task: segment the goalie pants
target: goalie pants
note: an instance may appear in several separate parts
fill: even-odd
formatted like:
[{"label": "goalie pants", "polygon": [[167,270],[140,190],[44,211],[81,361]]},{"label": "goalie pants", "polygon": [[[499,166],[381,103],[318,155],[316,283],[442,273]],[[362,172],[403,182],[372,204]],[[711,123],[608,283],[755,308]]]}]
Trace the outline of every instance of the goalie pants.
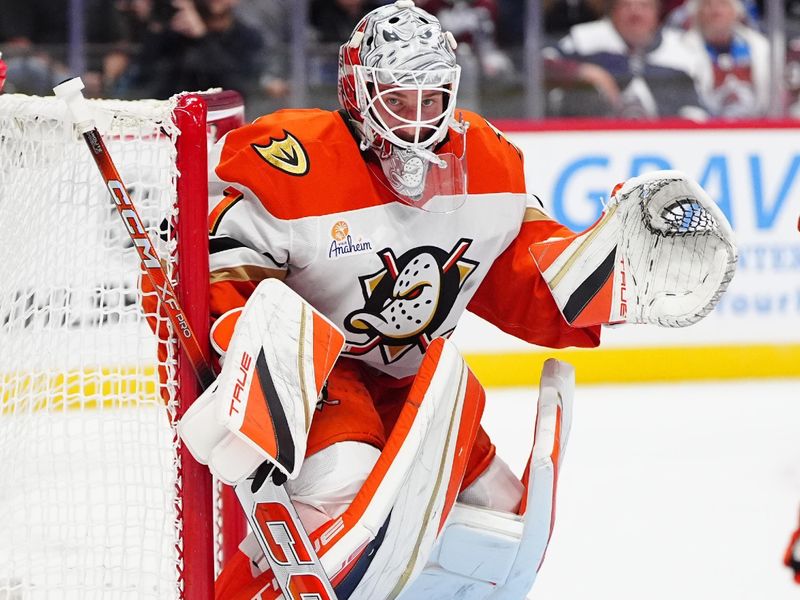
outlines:
[{"label": "goalie pants", "polygon": [[[328,379],[309,432],[307,457],[298,478],[287,483],[287,489],[305,526],[312,530],[344,511],[365,481],[381,452],[411,389],[413,377],[398,380],[378,372],[359,361],[340,358]],[[523,493],[523,485],[500,458],[496,456],[495,448],[483,428],[479,429],[469,455],[458,498],[461,502],[507,512],[516,512]]]},{"label": "goalie pants", "polygon": [[[312,455],[339,442],[362,442],[382,450],[406,399],[412,383],[413,377],[398,380],[376,371],[356,360],[340,358],[330,375],[327,386],[317,407],[309,434],[307,455]],[[461,490],[468,486],[488,467],[495,455],[495,447],[481,426],[471,452]]]}]

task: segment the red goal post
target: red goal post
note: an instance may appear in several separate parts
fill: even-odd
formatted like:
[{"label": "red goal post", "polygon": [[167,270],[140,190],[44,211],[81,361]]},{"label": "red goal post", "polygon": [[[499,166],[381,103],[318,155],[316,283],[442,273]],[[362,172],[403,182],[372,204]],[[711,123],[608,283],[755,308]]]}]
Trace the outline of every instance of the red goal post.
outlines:
[{"label": "red goal post", "polygon": [[[6,356],[0,361],[0,475],[7,489],[0,492],[0,597],[50,597],[213,598],[213,580],[225,557],[234,552],[246,529],[238,503],[230,492],[217,493],[206,468],[195,463],[180,445],[173,425],[200,392],[194,374],[146,287],[137,260],[82,140],[73,134],[64,109],[55,98],[0,95],[0,312],[0,343]],[[218,136],[243,122],[243,105],[238,93],[185,94],[167,101],[92,101],[94,116],[150,235],[157,245],[189,319],[201,342],[208,339],[207,149]],[[166,335],[160,341],[149,326],[155,322]]]},{"label": "red goal post", "polygon": [[[174,112],[176,124],[182,133],[177,140],[177,168],[180,175],[177,182],[178,210],[184,209],[177,226],[178,255],[192,259],[178,261],[178,297],[198,338],[205,343],[206,356],[209,354],[209,320],[208,207],[208,173],[207,146],[229,131],[244,124],[244,106],[240,94],[228,92],[182,96]],[[239,501],[230,487],[217,484],[218,489],[212,492],[210,473],[206,467],[197,463],[182,445],[180,457],[185,502],[183,512],[184,528],[183,532],[184,578],[189,600],[202,597],[210,575],[212,587],[214,574],[235,552],[246,531],[246,523]],[[202,390],[183,350],[179,348],[178,383],[181,397],[177,416],[181,417]],[[206,499],[210,496],[215,500],[215,510],[195,510],[187,510],[186,506],[192,498]],[[198,586],[196,595],[192,589],[195,581],[204,581],[203,587]]]}]

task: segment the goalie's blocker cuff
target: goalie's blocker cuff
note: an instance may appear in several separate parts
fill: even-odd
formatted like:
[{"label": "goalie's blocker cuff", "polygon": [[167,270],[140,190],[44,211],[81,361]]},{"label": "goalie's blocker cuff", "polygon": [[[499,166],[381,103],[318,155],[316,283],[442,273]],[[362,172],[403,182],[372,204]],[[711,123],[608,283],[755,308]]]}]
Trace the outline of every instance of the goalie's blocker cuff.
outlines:
[{"label": "goalie's blocker cuff", "polygon": [[344,336],[332,323],[283,283],[273,278],[260,283],[246,304],[235,325],[221,373],[213,385],[191,406],[178,425],[178,433],[194,457],[225,483],[235,484],[244,479],[267,459],[289,478],[296,478],[306,452],[307,436],[320,392],[344,344]]}]

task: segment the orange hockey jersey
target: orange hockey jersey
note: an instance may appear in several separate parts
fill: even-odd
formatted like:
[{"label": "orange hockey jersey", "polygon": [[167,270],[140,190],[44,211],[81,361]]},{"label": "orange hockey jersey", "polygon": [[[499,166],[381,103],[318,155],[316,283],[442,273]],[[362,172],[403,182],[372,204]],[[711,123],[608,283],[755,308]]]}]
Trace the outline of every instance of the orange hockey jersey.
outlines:
[{"label": "orange hockey jersey", "polygon": [[[446,213],[427,212],[398,200],[367,165],[372,156],[362,152],[342,113],[317,110],[283,110],[230,133],[214,148],[209,164],[216,165],[210,179],[210,263],[212,319],[243,305],[258,283],[266,277],[278,277],[339,326],[346,336],[345,353],[399,379],[414,374],[431,339],[450,335],[466,308],[507,332],[532,343],[551,347],[598,345],[600,328],[572,328],[565,322],[527,249],[532,242],[573,233],[547,217],[537,199],[525,194],[522,157],[519,151],[480,115],[457,110],[470,125],[466,135],[468,195],[461,207]],[[449,152],[449,141],[438,151]]]}]

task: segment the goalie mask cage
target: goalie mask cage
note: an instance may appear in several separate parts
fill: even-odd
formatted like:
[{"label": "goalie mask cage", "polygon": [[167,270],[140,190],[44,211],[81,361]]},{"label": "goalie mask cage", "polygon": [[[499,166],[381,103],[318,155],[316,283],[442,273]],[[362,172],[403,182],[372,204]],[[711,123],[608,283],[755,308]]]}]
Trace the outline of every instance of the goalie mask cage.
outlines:
[{"label": "goalie mask cage", "polygon": [[[0,599],[55,598],[213,598],[213,580],[222,560],[241,540],[244,522],[237,505],[222,510],[207,469],[195,463],[179,444],[174,424],[200,391],[167,320],[159,312],[155,295],[145,289],[137,255],[82,138],[72,132],[65,105],[56,99],[0,95],[0,349],[0,518]],[[243,108],[239,94],[225,92],[182,96],[166,101],[91,101],[98,126],[202,344],[208,339],[207,149],[213,135],[243,122]]]}]

